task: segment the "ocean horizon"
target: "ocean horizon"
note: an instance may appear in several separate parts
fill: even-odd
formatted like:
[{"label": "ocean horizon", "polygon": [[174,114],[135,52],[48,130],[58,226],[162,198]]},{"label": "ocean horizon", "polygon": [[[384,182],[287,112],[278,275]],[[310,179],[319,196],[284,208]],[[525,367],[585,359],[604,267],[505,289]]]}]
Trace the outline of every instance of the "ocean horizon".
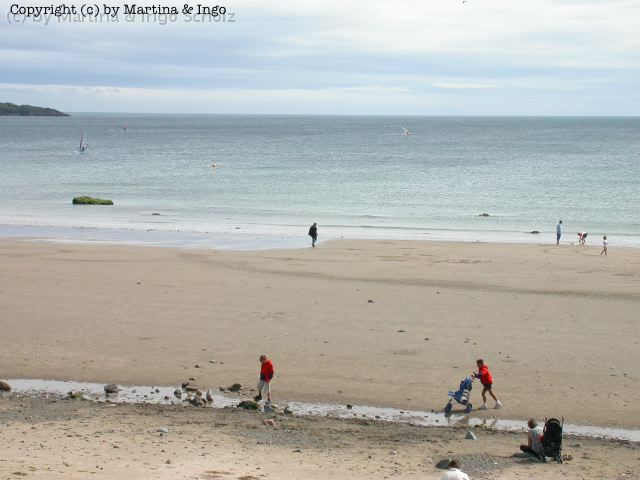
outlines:
[{"label": "ocean horizon", "polygon": [[[640,246],[640,117],[518,117],[400,116],[77,113],[70,117],[0,117],[0,236],[42,238],[54,240],[246,249],[306,246],[308,225],[318,222],[321,241],[336,238],[360,238],[538,243],[555,243],[555,225],[561,218],[565,226],[563,243],[577,242],[577,232],[589,231],[588,245],[598,244],[605,233],[613,246]],[[84,195],[112,199],[114,206],[72,206],[71,198]],[[82,155],[77,150],[83,130],[88,147]]]}]

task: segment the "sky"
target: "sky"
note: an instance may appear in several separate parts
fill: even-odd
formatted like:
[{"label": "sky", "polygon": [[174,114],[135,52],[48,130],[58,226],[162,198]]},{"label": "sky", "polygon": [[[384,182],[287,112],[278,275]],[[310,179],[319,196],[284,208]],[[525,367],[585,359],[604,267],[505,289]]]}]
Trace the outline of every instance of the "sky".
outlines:
[{"label": "sky", "polygon": [[[0,0],[0,101],[46,106],[72,112],[229,113],[397,115],[639,115],[640,107],[640,0],[417,0],[397,1],[307,0],[289,1],[241,0],[219,1],[228,10],[224,21],[179,14],[173,22],[164,17],[128,19],[120,12],[117,21],[61,20],[52,17],[38,22],[9,15],[11,5],[21,0]],[[136,5],[182,6],[190,0],[142,1]],[[121,0],[101,0],[97,5],[124,6]],[[50,1],[26,1],[17,5],[52,5]],[[72,0],[64,0],[67,5],[83,5]],[[197,0],[190,4],[217,5]]]}]

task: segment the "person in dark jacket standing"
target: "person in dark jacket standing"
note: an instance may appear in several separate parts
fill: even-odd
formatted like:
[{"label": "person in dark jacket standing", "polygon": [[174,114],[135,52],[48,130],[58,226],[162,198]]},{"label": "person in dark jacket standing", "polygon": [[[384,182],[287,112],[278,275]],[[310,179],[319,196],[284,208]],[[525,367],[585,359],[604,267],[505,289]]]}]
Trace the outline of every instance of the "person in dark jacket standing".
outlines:
[{"label": "person in dark jacket standing", "polygon": [[317,225],[318,224],[314,223],[313,224],[310,228],[308,234],[312,239],[312,247],[315,247],[316,241],[317,243],[317,235],[318,237],[317,230]]}]

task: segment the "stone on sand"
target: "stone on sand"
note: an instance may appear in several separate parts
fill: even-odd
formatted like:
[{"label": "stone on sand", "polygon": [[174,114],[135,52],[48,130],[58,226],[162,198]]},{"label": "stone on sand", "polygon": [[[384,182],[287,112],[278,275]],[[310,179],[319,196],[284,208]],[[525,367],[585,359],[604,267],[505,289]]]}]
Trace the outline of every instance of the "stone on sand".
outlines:
[{"label": "stone on sand", "polygon": [[104,386],[104,389],[105,393],[110,394],[114,394],[119,392],[119,387],[115,384],[108,384]]}]

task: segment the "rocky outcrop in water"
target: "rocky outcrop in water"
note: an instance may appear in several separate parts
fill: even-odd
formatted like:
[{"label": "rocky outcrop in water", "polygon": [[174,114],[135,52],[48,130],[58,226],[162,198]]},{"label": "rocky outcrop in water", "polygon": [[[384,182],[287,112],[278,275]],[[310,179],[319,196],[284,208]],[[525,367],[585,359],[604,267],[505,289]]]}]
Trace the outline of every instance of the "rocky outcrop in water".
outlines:
[{"label": "rocky outcrop in water", "polygon": [[83,196],[79,197],[74,197],[71,204],[78,205],[113,205],[113,201],[108,199],[103,199],[95,198],[87,196]]}]

